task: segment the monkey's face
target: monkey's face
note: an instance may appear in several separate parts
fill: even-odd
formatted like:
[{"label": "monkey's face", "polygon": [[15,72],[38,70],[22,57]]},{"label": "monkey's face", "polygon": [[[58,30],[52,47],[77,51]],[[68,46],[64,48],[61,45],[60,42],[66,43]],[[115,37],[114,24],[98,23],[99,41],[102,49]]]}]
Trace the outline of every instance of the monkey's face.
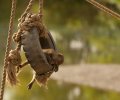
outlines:
[{"label": "monkey's face", "polygon": [[60,65],[64,62],[64,58],[62,54],[60,53],[59,53],[53,56],[54,65],[55,64]]}]

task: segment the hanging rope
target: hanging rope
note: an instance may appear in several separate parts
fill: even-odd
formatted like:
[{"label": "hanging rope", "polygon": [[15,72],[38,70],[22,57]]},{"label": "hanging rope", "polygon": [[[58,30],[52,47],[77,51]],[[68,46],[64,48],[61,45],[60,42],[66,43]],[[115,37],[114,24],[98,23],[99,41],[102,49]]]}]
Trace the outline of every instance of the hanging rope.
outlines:
[{"label": "hanging rope", "polygon": [[[22,15],[20,19],[19,20],[18,28],[19,28],[18,32],[16,32],[13,36],[13,40],[19,44],[21,43],[19,43],[20,41],[22,31],[22,27],[25,26],[23,24],[25,20],[25,19],[27,16],[31,16],[30,10],[31,10],[34,0],[30,0],[28,5],[25,11]],[[43,9],[43,0],[39,0],[39,13],[38,14],[40,18],[40,22],[42,23]],[[27,23],[26,25],[28,25]]]},{"label": "hanging rope", "polygon": [[10,48],[12,36],[13,25],[13,21],[15,16],[16,2],[16,0],[12,0],[12,4],[11,13],[9,26],[8,35],[6,49],[5,56],[3,70],[3,75],[1,85],[0,98],[0,100],[3,100],[4,93],[6,81],[6,70],[7,66],[8,62],[7,64]]},{"label": "hanging rope", "polygon": [[43,19],[43,0],[39,0],[39,15],[41,18],[41,23]]},{"label": "hanging rope", "polygon": [[28,5],[26,9],[23,14],[22,13],[20,20],[19,18],[19,22],[21,22],[22,23],[25,19],[26,16],[30,11],[32,7],[34,0],[30,0]]},{"label": "hanging rope", "polygon": [[18,48],[16,49],[19,49],[20,45],[20,40],[22,31],[20,27],[25,20],[25,19],[27,15],[30,11],[32,7],[34,0],[30,0],[28,5],[26,9],[22,15],[21,16],[19,20],[18,19],[19,23],[18,26],[19,29],[17,33],[14,33],[13,38],[14,41],[18,43]]},{"label": "hanging rope", "polygon": [[119,21],[120,19],[120,14],[117,13],[113,11],[106,7],[94,0],[85,0],[95,6],[101,10],[105,12],[118,19]]}]

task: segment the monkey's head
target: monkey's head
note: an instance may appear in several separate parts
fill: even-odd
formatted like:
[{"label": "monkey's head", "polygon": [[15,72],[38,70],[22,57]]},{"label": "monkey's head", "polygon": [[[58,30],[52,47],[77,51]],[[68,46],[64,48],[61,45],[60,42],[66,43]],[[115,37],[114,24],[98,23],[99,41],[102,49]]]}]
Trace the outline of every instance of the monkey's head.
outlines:
[{"label": "monkey's head", "polygon": [[64,61],[64,57],[61,53],[57,53],[53,55],[53,63],[51,64],[61,65]]}]

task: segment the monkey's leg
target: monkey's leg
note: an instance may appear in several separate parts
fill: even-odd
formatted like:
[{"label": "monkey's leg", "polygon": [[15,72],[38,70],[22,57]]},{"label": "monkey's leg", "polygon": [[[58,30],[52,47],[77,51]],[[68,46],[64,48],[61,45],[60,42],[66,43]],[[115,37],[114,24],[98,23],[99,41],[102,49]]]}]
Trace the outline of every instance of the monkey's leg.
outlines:
[{"label": "monkey's leg", "polygon": [[28,89],[31,89],[33,85],[34,81],[35,83],[35,78],[36,74],[34,74],[32,79],[30,83],[28,85]]}]

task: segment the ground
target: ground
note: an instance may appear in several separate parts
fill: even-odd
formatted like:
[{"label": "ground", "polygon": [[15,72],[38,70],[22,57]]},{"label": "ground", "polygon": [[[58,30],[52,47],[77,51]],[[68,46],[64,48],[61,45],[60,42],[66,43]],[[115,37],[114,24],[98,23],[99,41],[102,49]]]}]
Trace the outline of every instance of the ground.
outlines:
[{"label": "ground", "polygon": [[83,64],[79,65],[72,65],[64,66],[60,67],[60,68],[59,72],[55,73],[52,75],[52,79],[58,80],[66,82],[78,84],[83,85],[85,85],[101,89],[106,90],[113,90],[119,92],[120,92],[120,65],[113,65],[115,64],[106,65],[90,64]]}]

